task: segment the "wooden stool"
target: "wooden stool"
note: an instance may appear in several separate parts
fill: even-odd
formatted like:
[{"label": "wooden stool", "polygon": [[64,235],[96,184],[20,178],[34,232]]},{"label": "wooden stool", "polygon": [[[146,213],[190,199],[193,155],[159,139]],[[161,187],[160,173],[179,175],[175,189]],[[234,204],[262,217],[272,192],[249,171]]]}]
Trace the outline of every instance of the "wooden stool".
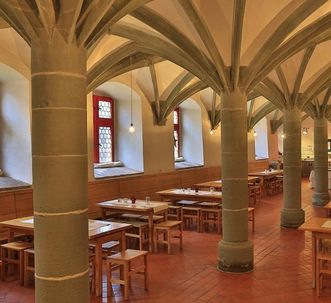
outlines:
[{"label": "wooden stool", "polygon": [[325,233],[322,237],[321,235],[317,233],[316,236],[317,245],[316,260],[316,292],[317,296],[320,296],[320,290],[322,289],[323,285],[323,281],[324,275],[331,275],[331,255],[330,248],[329,244],[331,237],[330,235],[325,235]]},{"label": "wooden stool", "polygon": [[[167,245],[168,250],[168,254],[172,253],[171,252],[171,238],[179,238],[180,244],[180,249],[184,248],[183,247],[183,236],[182,238],[183,230],[183,222],[181,221],[177,221],[167,220],[169,221],[162,222],[154,226],[154,240],[155,252],[159,251],[158,250],[158,243],[162,243]],[[178,227],[179,231],[175,233],[171,229]],[[159,233],[163,234],[163,240],[159,240]]]},{"label": "wooden stool", "polygon": [[33,273],[34,275],[35,269],[35,264],[34,259],[35,253],[34,249],[25,249],[24,252],[24,286],[28,286],[28,282],[29,274]]},{"label": "wooden stool", "polygon": [[[110,255],[116,253],[118,253],[119,249],[119,241],[110,241],[102,244],[103,259],[105,259]],[[95,246],[94,244],[90,244],[88,245],[91,252],[93,255],[95,252]]]},{"label": "wooden stool", "polygon": [[255,230],[255,208],[251,207],[248,207],[248,221],[251,221],[252,223],[252,232],[256,231]]},{"label": "wooden stool", "polygon": [[[127,249],[126,251],[107,257],[107,279],[108,297],[111,293],[112,284],[117,284],[124,285],[124,299],[128,301],[129,293],[128,294],[130,282],[130,278],[133,273],[140,273],[144,274],[144,286],[146,291],[148,288],[148,283],[147,279],[148,271],[147,257],[148,251],[143,251]],[[123,272],[123,279],[119,278],[119,279],[112,278],[112,271],[119,267]],[[140,258],[143,257],[143,264],[138,266],[134,268],[131,268],[131,262],[136,259]]]},{"label": "wooden stool", "polygon": [[167,219],[169,219],[181,221],[183,220],[182,206],[176,206],[170,205],[168,206]]},{"label": "wooden stool", "polygon": [[130,223],[133,227],[128,230],[125,234],[126,238],[130,239],[138,239],[139,249],[139,250],[143,250],[143,246],[144,244],[149,242],[148,233],[148,224],[144,222],[134,221],[135,222],[130,222]]},{"label": "wooden stool", "polygon": [[192,225],[194,219],[196,221],[197,231],[198,232],[200,232],[200,208],[196,207],[184,207],[182,208],[183,214],[183,221],[185,226],[187,227],[191,225]]},{"label": "wooden stool", "polygon": [[90,291],[93,293],[95,293],[95,289],[96,283],[95,285],[96,267],[96,262],[95,255],[94,253],[90,253],[89,256],[89,277]]},{"label": "wooden stool", "polygon": [[12,264],[18,265],[19,269],[20,282],[22,286],[24,283],[24,250],[32,247],[32,244],[27,242],[9,242],[11,243],[2,244],[1,247],[1,253],[3,264],[1,268],[1,275],[3,280],[5,277],[5,271],[7,265],[7,267]]},{"label": "wooden stool", "polygon": [[222,210],[219,208],[201,208],[200,213],[200,231],[203,231],[203,227],[206,225],[208,228],[210,222],[215,225],[216,225],[218,234],[219,233],[221,233],[221,228]]}]

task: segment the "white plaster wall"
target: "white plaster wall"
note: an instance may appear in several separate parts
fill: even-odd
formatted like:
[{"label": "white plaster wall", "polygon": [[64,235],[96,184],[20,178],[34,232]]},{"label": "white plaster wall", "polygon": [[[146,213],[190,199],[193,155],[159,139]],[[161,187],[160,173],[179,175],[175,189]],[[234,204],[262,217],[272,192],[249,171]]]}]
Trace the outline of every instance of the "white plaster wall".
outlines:
[{"label": "white plaster wall", "polygon": [[141,109],[141,103],[139,97],[135,93],[134,99],[132,103],[132,119],[135,130],[134,134],[129,132],[130,122],[130,99],[116,99],[114,111],[115,115],[115,142],[116,146],[115,155],[115,159],[122,161],[125,166],[139,171],[144,171],[143,162],[143,155],[142,132]]},{"label": "white plaster wall", "polygon": [[254,126],[254,130],[255,130],[257,135],[255,138],[255,158],[258,159],[265,159],[269,158],[268,138],[268,134],[267,119],[263,118]]},{"label": "white plaster wall", "polygon": [[0,160],[0,166],[6,175],[11,177],[32,184],[32,167],[31,144],[31,118],[30,85],[29,81],[18,75],[19,80],[6,80],[1,77],[0,98],[0,143],[1,147]]},{"label": "white plaster wall", "polygon": [[152,110],[148,104],[142,107],[143,115],[143,126],[144,130],[143,135],[144,161],[144,166],[146,175],[147,174],[170,172],[175,170],[174,163],[174,157],[173,146],[174,142],[173,135],[173,118],[171,114],[166,121],[165,125],[160,126],[153,123],[153,117]]},{"label": "white plaster wall", "polygon": [[202,119],[201,110],[197,105],[197,108],[191,107],[193,108],[183,107],[185,103],[190,101],[185,101],[181,107],[180,105],[181,115],[181,126],[182,142],[181,146],[182,150],[182,155],[186,161],[200,164],[204,164],[203,148],[202,131]]},{"label": "white plaster wall", "polygon": [[221,163],[221,127],[219,126],[214,130],[213,134],[210,134],[211,126],[210,128],[210,123],[208,117],[208,115],[206,111],[202,110],[201,112],[202,116],[202,126],[203,146],[204,166],[219,166]]}]

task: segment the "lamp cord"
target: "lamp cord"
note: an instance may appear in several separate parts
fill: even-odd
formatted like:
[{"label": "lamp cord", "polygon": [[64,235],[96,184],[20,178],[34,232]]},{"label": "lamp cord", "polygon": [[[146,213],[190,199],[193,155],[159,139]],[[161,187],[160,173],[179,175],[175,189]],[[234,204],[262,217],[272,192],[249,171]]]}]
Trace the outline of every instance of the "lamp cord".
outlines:
[{"label": "lamp cord", "polygon": [[131,69],[130,78],[131,85],[130,96],[130,118],[131,126],[133,125],[132,120],[132,86],[133,82],[132,77],[133,77],[132,72],[133,74],[132,69],[132,58],[130,55],[130,65]]}]

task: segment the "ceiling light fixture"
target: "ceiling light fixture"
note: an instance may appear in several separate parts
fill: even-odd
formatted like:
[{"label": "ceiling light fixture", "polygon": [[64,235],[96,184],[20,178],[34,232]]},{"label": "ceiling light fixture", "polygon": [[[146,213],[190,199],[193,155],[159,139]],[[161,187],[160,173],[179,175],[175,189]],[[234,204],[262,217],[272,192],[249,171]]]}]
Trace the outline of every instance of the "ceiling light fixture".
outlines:
[{"label": "ceiling light fixture", "polygon": [[307,127],[303,127],[302,129],[302,133],[303,135],[307,135],[308,133],[308,128]]},{"label": "ceiling light fixture", "polygon": [[258,136],[256,135],[258,135],[256,131],[254,130],[253,136],[256,137]]},{"label": "ceiling light fixture", "polygon": [[283,139],[285,138],[285,134],[283,132],[281,135],[282,140]]}]

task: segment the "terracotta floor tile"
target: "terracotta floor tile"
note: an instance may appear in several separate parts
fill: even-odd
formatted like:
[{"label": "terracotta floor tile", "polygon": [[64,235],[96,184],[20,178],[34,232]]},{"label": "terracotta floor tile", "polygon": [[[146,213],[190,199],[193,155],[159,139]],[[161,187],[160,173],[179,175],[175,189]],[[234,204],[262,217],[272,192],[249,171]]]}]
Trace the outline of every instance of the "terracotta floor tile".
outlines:
[{"label": "terracotta floor tile", "polygon": [[[250,237],[254,244],[255,267],[253,272],[241,275],[218,272],[217,267],[217,244],[222,237],[215,233],[198,233],[194,231],[184,231],[184,249],[181,253],[175,246],[172,255],[167,255],[165,251],[149,255],[150,290],[146,293],[143,289],[141,277],[133,277],[131,294],[129,302],[141,303],[194,303],[294,303],[331,302],[331,278],[327,281],[320,298],[316,298],[315,291],[311,287],[311,235],[298,230],[281,228],[279,223],[282,194],[263,198],[256,206],[256,230],[254,234],[250,233]],[[23,288],[16,280],[11,282],[0,282],[0,303],[27,303],[34,302],[34,287]],[[97,298],[92,295],[90,303],[125,302],[119,288],[114,287],[115,297],[107,298],[106,283],[103,283],[103,297]],[[312,192],[308,187],[308,182],[303,180],[302,197],[302,204],[308,218],[314,215],[311,206],[311,198]]]}]

